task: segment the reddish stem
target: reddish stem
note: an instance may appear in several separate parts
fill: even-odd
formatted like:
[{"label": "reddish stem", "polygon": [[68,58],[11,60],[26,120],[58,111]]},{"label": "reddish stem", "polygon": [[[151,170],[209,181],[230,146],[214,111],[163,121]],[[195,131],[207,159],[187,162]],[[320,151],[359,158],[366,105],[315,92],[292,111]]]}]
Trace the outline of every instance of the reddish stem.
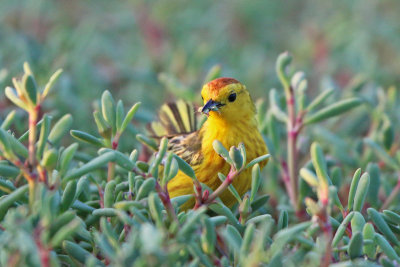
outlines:
[{"label": "reddish stem", "polygon": [[332,228],[329,222],[328,221],[323,229],[323,231],[327,242],[325,254],[322,261],[320,265],[322,267],[329,267],[330,264],[332,259],[332,247],[331,243],[332,239]]},{"label": "reddish stem", "polygon": [[291,181],[290,176],[288,172],[288,169],[286,161],[282,160],[281,160],[282,178],[282,180],[284,184],[290,200],[294,199],[293,192],[291,185]]},{"label": "reddish stem", "polygon": [[297,141],[298,132],[296,128],[296,121],[295,98],[292,86],[290,86],[288,91],[287,100],[287,107],[289,119],[287,124],[288,136],[287,135],[288,140],[287,153],[288,173],[290,181],[291,193],[289,196],[292,204],[296,212],[300,208],[298,204],[298,189],[297,174],[296,176],[297,170],[297,156],[298,152],[296,147]]},{"label": "reddish stem", "polygon": [[42,229],[40,225],[34,229],[34,239],[39,251],[40,258],[41,262],[41,266],[46,267],[50,267],[50,250],[47,248],[45,248],[41,241],[40,236]]},{"label": "reddish stem", "polygon": [[386,199],[381,208],[381,210],[387,209],[389,206],[395,199],[398,195],[400,191],[400,172],[399,174],[397,183],[395,187],[390,194]]},{"label": "reddish stem", "polygon": [[237,171],[232,166],[231,169],[226,178],[223,182],[207,199],[203,200],[203,203],[207,205],[207,204],[211,204],[214,200],[222,194],[222,192],[226,190],[231,183],[232,185],[233,180],[240,174],[241,170]]},{"label": "reddish stem", "polygon": [[100,208],[104,208],[104,194],[102,189],[101,186],[98,185],[97,188],[98,186],[98,190],[100,199],[99,204],[100,204]]},{"label": "reddish stem", "polygon": [[29,164],[32,169],[34,165],[36,160],[34,159],[36,158],[35,151],[36,136],[37,136],[36,126],[38,117],[38,114],[40,110],[40,105],[36,105],[29,113],[29,132],[28,157]]},{"label": "reddish stem", "polygon": [[39,175],[39,180],[47,185],[48,184],[47,181],[47,174],[46,170],[42,168],[42,167],[38,165],[37,168]]},{"label": "reddish stem", "polygon": [[112,149],[115,150],[118,148],[120,136],[120,133],[117,132],[112,141]]},{"label": "reddish stem", "polygon": [[[114,179],[115,173],[115,163],[113,162],[109,162],[108,164],[107,181],[110,181]],[[111,147],[113,150],[117,150],[119,143],[120,133],[116,133],[112,141]]]},{"label": "reddish stem", "polygon": [[175,210],[170,200],[170,198],[167,187],[166,185],[163,189],[158,182],[157,180],[156,182],[156,190],[167,212],[167,213],[171,220],[175,221],[178,225],[179,223],[179,222],[176,215]]},{"label": "reddish stem", "polygon": [[202,194],[202,188],[200,182],[199,182],[196,180],[194,180],[195,193],[194,191],[195,199],[196,201],[193,209],[195,210],[199,208],[202,204],[203,203]]}]

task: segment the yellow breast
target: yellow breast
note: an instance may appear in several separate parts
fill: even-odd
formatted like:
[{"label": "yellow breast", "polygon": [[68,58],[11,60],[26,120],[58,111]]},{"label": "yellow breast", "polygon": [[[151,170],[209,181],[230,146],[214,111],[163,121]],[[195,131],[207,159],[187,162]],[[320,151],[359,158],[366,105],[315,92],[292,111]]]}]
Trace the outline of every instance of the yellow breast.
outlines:
[{"label": "yellow breast", "polygon": [[[221,183],[217,175],[219,171],[225,175],[229,174],[230,165],[214,151],[212,144],[215,139],[221,142],[225,148],[230,149],[231,146],[238,146],[241,141],[245,145],[248,162],[255,158],[268,153],[265,143],[257,127],[255,119],[249,119],[243,118],[243,120],[232,123],[213,117],[215,118],[209,118],[206,123],[204,133],[202,151],[204,156],[204,160],[198,172],[198,179],[202,182],[206,184],[214,190],[218,187]],[[251,169],[243,171],[234,181],[233,185],[241,196],[247,191],[248,191],[251,185]],[[221,199],[226,205],[231,206],[235,203],[235,198],[227,189],[220,197]],[[262,162],[260,168],[266,165],[267,161]]]},{"label": "yellow breast", "polygon": [[[233,124],[210,117],[203,126],[199,134],[203,135],[202,147],[203,161],[198,166],[192,166],[199,181],[205,184],[214,190],[222,183],[218,177],[218,171],[225,175],[229,174],[230,166],[227,162],[215,152],[212,144],[214,140],[218,140],[228,149],[232,146],[237,146],[242,142],[244,143],[248,162],[255,158],[268,153],[265,143],[257,128],[255,120],[247,120],[239,121]],[[191,194],[193,193],[193,183],[191,179],[180,171],[177,176],[169,182],[168,187],[169,193],[172,198],[177,196]],[[234,181],[233,185],[241,196],[251,187],[251,169],[243,171]],[[228,206],[232,206],[236,200],[227,189],[220,197],[223,202]],[[267,162],[265,161],[260,164],[262,168]],[[191,202],[189,206],[194,205]]]}]

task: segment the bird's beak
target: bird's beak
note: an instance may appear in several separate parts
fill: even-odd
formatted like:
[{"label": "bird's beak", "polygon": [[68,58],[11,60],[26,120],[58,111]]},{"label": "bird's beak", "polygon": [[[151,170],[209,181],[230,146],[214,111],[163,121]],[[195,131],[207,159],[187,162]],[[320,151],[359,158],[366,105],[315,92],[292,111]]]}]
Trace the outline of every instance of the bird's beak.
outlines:
[{"label": "bird's beak", "polygon": [[220,102],[214,101],[211,99],[202,107],[201,112],[208,116],[210,111],[219,111],[219,107],[224,106]]}]

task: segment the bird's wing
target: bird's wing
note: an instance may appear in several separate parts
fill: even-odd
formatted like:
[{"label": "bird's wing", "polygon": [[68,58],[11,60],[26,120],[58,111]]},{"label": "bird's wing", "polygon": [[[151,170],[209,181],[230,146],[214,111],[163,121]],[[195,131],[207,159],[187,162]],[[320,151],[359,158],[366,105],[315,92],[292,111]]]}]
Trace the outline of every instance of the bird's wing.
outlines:
[{"label": "bird's wing", "polygon": [[167,137],[169,139],[168,150],[174,153],[193,166],[198,164],[202,161],[201,146],[202,136],[200,131],[196,131],[197,121],[194,108],[192,104],[179,99],[177,102],[167,103],[162,106],[158,114],[158,120],[150,124],[149,130],[154,138],[159,140],[163,137]]},{"label": "bird's wing", "polygon": [[161,106],[160,110],[158,114],[158,121],[151,123],[149,129],[153,136],[157,137],[170,136],[174,136],[178,134],[187,134],[196,131],[196,121],[195,110],[192,104],[188,102],[181,100],[176,101],[178,102],[167,103]]},{"label": "bird's wing", "polygon": [[201,148],[202,144],[202,135],[200,131],[198,131],[188,134],[179,135],[175,136],[169,140],[168,146],[168,150],[174,153],[184,160],[193,167],[200,164],[203,159]]}]

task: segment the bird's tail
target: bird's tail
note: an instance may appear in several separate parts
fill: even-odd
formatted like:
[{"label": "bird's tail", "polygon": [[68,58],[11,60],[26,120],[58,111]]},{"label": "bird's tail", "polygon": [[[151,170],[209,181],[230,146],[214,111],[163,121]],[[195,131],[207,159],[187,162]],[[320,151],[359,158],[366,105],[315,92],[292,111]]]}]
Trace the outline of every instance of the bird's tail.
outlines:
[{"label": "bird's tail", "polygon": [[190,103],[183,100],[178,100],[177,102],[167,103],[161,106],[158,115],[158,121],[152,122],[149,126],[149,130],[154,137],[173,136],[180,134],[185,134],[190,133],[196,131],[197,120],[196,118],[194,106]]}]

